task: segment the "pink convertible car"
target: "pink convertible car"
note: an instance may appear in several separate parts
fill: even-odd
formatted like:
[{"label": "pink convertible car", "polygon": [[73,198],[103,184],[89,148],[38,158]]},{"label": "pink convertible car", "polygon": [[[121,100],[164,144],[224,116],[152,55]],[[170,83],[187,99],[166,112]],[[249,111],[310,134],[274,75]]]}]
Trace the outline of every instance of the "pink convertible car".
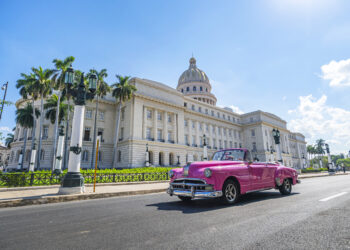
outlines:
[{"label": "pink convertible car", "polygon": [[227,204],[234,204],[238,199],[240,195],[252,192],[270,189],[279,189],[282,195],[287,195],[291,193],[292,189],[292,185],[299,183],[297,171],[291,168],[283,166],[278,163],[252,162],[251,153],[245,149],[225,149],[215,153],[212,161],[195,162],[189,163],[182,168],[170,170],[169,174],[171,179],[169,188],[167,192],[170,196],[175,195],[185,202],[197,197],[220,197]]}]

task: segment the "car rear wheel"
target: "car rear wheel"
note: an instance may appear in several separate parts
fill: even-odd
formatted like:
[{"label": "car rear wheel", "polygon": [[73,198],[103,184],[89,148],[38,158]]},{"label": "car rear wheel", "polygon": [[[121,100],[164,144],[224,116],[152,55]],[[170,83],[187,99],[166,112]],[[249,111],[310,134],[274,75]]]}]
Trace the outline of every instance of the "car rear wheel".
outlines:
[{"label": "car rear wheel", "polygon": [[184,196],[178,196],[179,199],[185,202],[191,201],[192,199],[192,197]]},{"label": "car rear wheel", "polygon": [[279,188],[280,193],[283,195],[289,195],[291,193],[292,189],[292,184],[290,180],[291,179],[286,179],[288,178],[284,179],[283,183]]},{"label": "car rear wheel", "polygon": [[232,180],[228,180],[224,183],[222,193],[223,191],[223,195],[221,198],[223,202],[224,203],[229,205],[233,204],[237,202],[239,197],[239,190],[238,186],[236,182]]}]

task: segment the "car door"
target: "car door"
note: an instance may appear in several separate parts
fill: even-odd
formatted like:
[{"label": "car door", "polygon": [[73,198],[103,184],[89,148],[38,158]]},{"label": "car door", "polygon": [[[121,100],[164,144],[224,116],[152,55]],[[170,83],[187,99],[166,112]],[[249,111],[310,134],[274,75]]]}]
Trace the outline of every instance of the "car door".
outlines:
[{"label": "car door", "polygon": [[275,187],[275,180],[276,164],[266,163],[266,172],[264,178],[264,186],[267,187]]},{"label": "car door", "polygon": [[249,165],[249,169],[251,186],[251,190],[257,190],[262,189],[266,187],[266,182],[265,184],[264,176],[266,176],[266,170],[267,167],[265,163],[254,162],[250,164]]}]

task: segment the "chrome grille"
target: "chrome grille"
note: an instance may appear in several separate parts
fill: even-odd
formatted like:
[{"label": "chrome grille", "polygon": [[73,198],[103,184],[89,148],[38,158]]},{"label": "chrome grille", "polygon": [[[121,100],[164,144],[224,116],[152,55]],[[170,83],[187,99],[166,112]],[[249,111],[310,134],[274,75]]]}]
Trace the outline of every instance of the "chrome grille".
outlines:
[{"label": "chrome grille", "polygon": [[170,184],[174,190],[175,189],[191,191],[191,188],[193,188],[197,191],[205,191],[207,186],[211,186],[212,185],[208,185],[204,180],[198,179],[189,179],[185,178],[183,179],[179,179],[175,180],[171,183]]}]

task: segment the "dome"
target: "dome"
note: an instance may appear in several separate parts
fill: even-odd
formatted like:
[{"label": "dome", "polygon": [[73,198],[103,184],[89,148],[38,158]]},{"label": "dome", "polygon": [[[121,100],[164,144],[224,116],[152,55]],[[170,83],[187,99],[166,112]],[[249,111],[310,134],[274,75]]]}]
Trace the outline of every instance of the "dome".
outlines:
[{"label": "dome", "polygon": [[193,57],[191,57],[189,62],[190,64],[188,69],[182,73],[180,77],[178,82],[178,86],[185,83],[194,82],[203,82],[209,84],[209,80],[206,74],[201,70],[197,68],[196,63],[196,59]]}]

